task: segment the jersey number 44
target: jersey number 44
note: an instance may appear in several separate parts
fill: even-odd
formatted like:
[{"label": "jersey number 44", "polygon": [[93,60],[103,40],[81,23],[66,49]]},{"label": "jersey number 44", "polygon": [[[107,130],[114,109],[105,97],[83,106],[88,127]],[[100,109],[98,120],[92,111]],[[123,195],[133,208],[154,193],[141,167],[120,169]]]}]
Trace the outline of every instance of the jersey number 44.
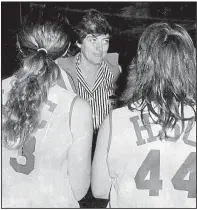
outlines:
[{"label": "jersey number 44", "polygon": [[[134,179],[136,184],[137,189],[146,190],[144,189],[149,190],[149,196],[159,196],[159,190],[162,190],[162,180],[160,180],[160,151],[158,150],[150,150],[150,151],[141,165],[136,174]],[[177,170],[177,171],[174,175],[171,180],[173,186],[175,190],[187,191],[188,193],[188,198],[196,198],[196,154],[195,152],[191,152],[182,164]],[[146,176],[150,171],[150,178],[149,180],[145,180]],[[189,172],[189,179],[185,181],[185,177]]]}]

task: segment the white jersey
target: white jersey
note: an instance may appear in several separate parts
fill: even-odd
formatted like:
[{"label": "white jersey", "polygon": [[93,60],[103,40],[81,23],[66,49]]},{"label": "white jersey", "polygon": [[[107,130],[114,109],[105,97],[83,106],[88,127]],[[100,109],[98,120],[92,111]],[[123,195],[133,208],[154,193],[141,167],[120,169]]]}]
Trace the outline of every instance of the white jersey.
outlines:
[{"label": "white jersey", "polygon": [[[148,113],[143,114],[146,125],[145,129],[140,117],[140,112],[132,112],[126,107],[125,107],[112,111],[111,138],[107,162],[108,164],[109,173],[112,179],[112,184],[110,194],[110,201],[109,206],[112,208],[196,208],[196,125],[195,121],[186,121],[184,132],[179,136],[181,132],[181,127],[178,123],[175,128],[169,133],[168,133],[171,138],[160,141],[157,137],[158,133],[161,128],[159,125],[152,124]],[[193,116],[193,112],[190,107],[185,107],[185,117],[189,117]]]},{"label": "white jersey", "polygon": [[[42,115],[42,120],[37,131],[25,145],[22,151],[12,151],[2,148],[2,207],[5,208],[78,208],[79,205],[73,194],[69,181],[67,167],[67,157],[69,148],[71,145],[73,140],[70,128],[70,114],[76,95],[67,91],[56,84],[55,86],[50,89],[47,101],[43,108]],[[3,102],[5,104],[7,94],[11,86],[10,85],[11,77],[2,82]]]}]

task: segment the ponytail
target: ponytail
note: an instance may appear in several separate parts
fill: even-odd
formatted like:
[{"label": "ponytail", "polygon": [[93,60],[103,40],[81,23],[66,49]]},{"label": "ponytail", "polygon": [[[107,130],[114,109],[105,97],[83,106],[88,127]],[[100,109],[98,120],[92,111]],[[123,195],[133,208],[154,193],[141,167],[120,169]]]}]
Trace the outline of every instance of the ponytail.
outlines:
[{"label": "ponytail", "polygon": [[16,80],[9,93],[8,99],[2,110],[2,140],[3,146],[9,149],[17,149],[21,147],[36,130],[40,122],[40,117],[43,105],[47,100],[49,89],[54,85],[55,85],[60,76],[60,69],[54,61],[66,51],[70,40],[67,34],[69,30],[69,26],[67,22],[58,21],[53,22],[49,22],[27,25],[23,28],[17,36],[17,44],[22,57],[21,66],[16,74]]},{"label": "ponytail", "polygon": [[59,78],[60,70],[56,63],[50,57],[44,50],[39,50],[32,55],[25,57],[22,62],[22,66],[16,74],[17,78],[9,94],[9,99],[3,107],[3,124],[2,128],[3,134],[2,138],[3,142],[3,146],[9,149],[17,149],[21,147],[27,140],[30,135],[35,131],[38,126],[40,119],[40,115],[43,105],[47,100],[48,92],[51,87],[56,83]]}]

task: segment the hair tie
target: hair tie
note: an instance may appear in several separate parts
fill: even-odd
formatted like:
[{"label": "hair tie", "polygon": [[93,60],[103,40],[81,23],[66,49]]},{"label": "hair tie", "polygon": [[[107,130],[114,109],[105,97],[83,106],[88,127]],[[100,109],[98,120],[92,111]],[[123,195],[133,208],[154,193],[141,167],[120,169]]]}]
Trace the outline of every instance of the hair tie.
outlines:
[{"label": "hair tie", "polygon": [[46,49],[44,48],[40,48],[36,50],[39,52],[39,51],[43,51],[47,54],[48,53]]}]

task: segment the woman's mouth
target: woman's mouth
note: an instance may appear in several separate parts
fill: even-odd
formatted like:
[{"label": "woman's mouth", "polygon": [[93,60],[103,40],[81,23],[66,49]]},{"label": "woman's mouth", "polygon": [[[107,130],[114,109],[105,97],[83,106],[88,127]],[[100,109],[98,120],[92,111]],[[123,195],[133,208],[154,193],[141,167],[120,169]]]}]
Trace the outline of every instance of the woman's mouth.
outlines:
[{"label": "woman's mouth", "polygon": [[103,54],[94,54],[94,56],[99,57],[103,56],[101,55]]}]

